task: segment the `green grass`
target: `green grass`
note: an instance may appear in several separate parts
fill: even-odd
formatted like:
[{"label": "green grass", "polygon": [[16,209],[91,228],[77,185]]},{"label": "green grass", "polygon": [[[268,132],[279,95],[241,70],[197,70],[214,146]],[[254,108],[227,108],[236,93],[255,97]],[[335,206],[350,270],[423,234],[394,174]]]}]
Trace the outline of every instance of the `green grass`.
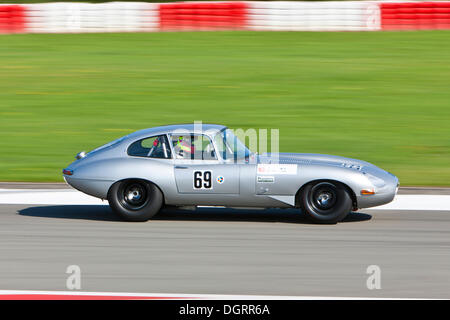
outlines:
[{"label": "green grass", "polygon": [[325,33],[231,32],[124,34],[34,35],[0,35],[0,181],[62,181],[60,172],[80,150],[87,150],[138,129],[165,124],[198,120],[225,124],[233,128],[280,128],[281,151],[328,153],[364,159],[398,175],[402,185],[431,185],[450,186],[450,31],[430,32]]}]

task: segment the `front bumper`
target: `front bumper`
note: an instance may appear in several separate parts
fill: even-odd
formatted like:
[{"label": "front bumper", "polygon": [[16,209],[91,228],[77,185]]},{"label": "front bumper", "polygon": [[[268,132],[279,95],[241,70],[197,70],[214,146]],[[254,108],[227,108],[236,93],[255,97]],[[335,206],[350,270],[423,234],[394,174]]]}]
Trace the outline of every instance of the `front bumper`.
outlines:
[{"label": "front bumper", "polygon": [[356,195],[357,201],[357,208],[367,208],[374,207],[382,205],[389,203],[393,201],[398,191],[399,185],[399,181],[397,177],[393,176],[386,182],[385,186],[381,187],[375,188],[375,195],[362,195],[358,194]]}]

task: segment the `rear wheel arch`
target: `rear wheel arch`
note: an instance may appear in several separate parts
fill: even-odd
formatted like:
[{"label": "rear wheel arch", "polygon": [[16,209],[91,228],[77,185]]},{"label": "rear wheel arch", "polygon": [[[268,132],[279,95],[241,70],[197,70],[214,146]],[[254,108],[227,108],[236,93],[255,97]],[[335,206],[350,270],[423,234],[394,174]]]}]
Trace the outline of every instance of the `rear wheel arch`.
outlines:
[{"label": "rear wheel arch", "polygon": [[164,205],[165,201],[163,192],[155,183],[141,178],[125,178],[117,181],[110,186],[107,197],[111,209],[123,219],[127,221],[132,221],[139,222],[146,221],[150,219],[159,212]]},{"label": "rear wheel arch", "polygon": [[111,190],[114,185],[127,181],[131,181],[136,180],[134,181],[139,181],[151,184],[157,187],[161,193],[163,197],[163,204],[165,204],[165,198],[163,190],[155,183],[152,181],[145,179],[140,178],[136,178],[130,177],[131,178],[126,178],[118,180],[111,184],[111,185],[108,190],[107,195],[109,196]]}]

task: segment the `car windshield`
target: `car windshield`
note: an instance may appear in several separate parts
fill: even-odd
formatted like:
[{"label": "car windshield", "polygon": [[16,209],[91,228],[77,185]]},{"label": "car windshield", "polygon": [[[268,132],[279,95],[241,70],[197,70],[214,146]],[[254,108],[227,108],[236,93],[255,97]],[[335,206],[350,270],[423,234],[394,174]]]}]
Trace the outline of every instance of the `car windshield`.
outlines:
[{"label": "car windshield", "polygon": [[226,129],[218,133],[215,137],[215,141],[218,151],[222,156],[224,160],[231,159],[235,160],[240,159],[246,159],[251,155],[251,151],[246,147],[244,143],[239,140],[234,134],[232,130]]}]

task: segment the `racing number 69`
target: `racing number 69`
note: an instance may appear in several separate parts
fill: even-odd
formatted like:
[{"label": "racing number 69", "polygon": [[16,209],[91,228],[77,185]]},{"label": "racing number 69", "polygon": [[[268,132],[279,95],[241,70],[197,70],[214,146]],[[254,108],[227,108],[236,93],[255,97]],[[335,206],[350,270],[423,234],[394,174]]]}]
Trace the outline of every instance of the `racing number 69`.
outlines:
[{"label": "racing number 69", "polygon": [[211,171],[194,171],[194,189],[211,189],[212,187],[212,175]]}]

